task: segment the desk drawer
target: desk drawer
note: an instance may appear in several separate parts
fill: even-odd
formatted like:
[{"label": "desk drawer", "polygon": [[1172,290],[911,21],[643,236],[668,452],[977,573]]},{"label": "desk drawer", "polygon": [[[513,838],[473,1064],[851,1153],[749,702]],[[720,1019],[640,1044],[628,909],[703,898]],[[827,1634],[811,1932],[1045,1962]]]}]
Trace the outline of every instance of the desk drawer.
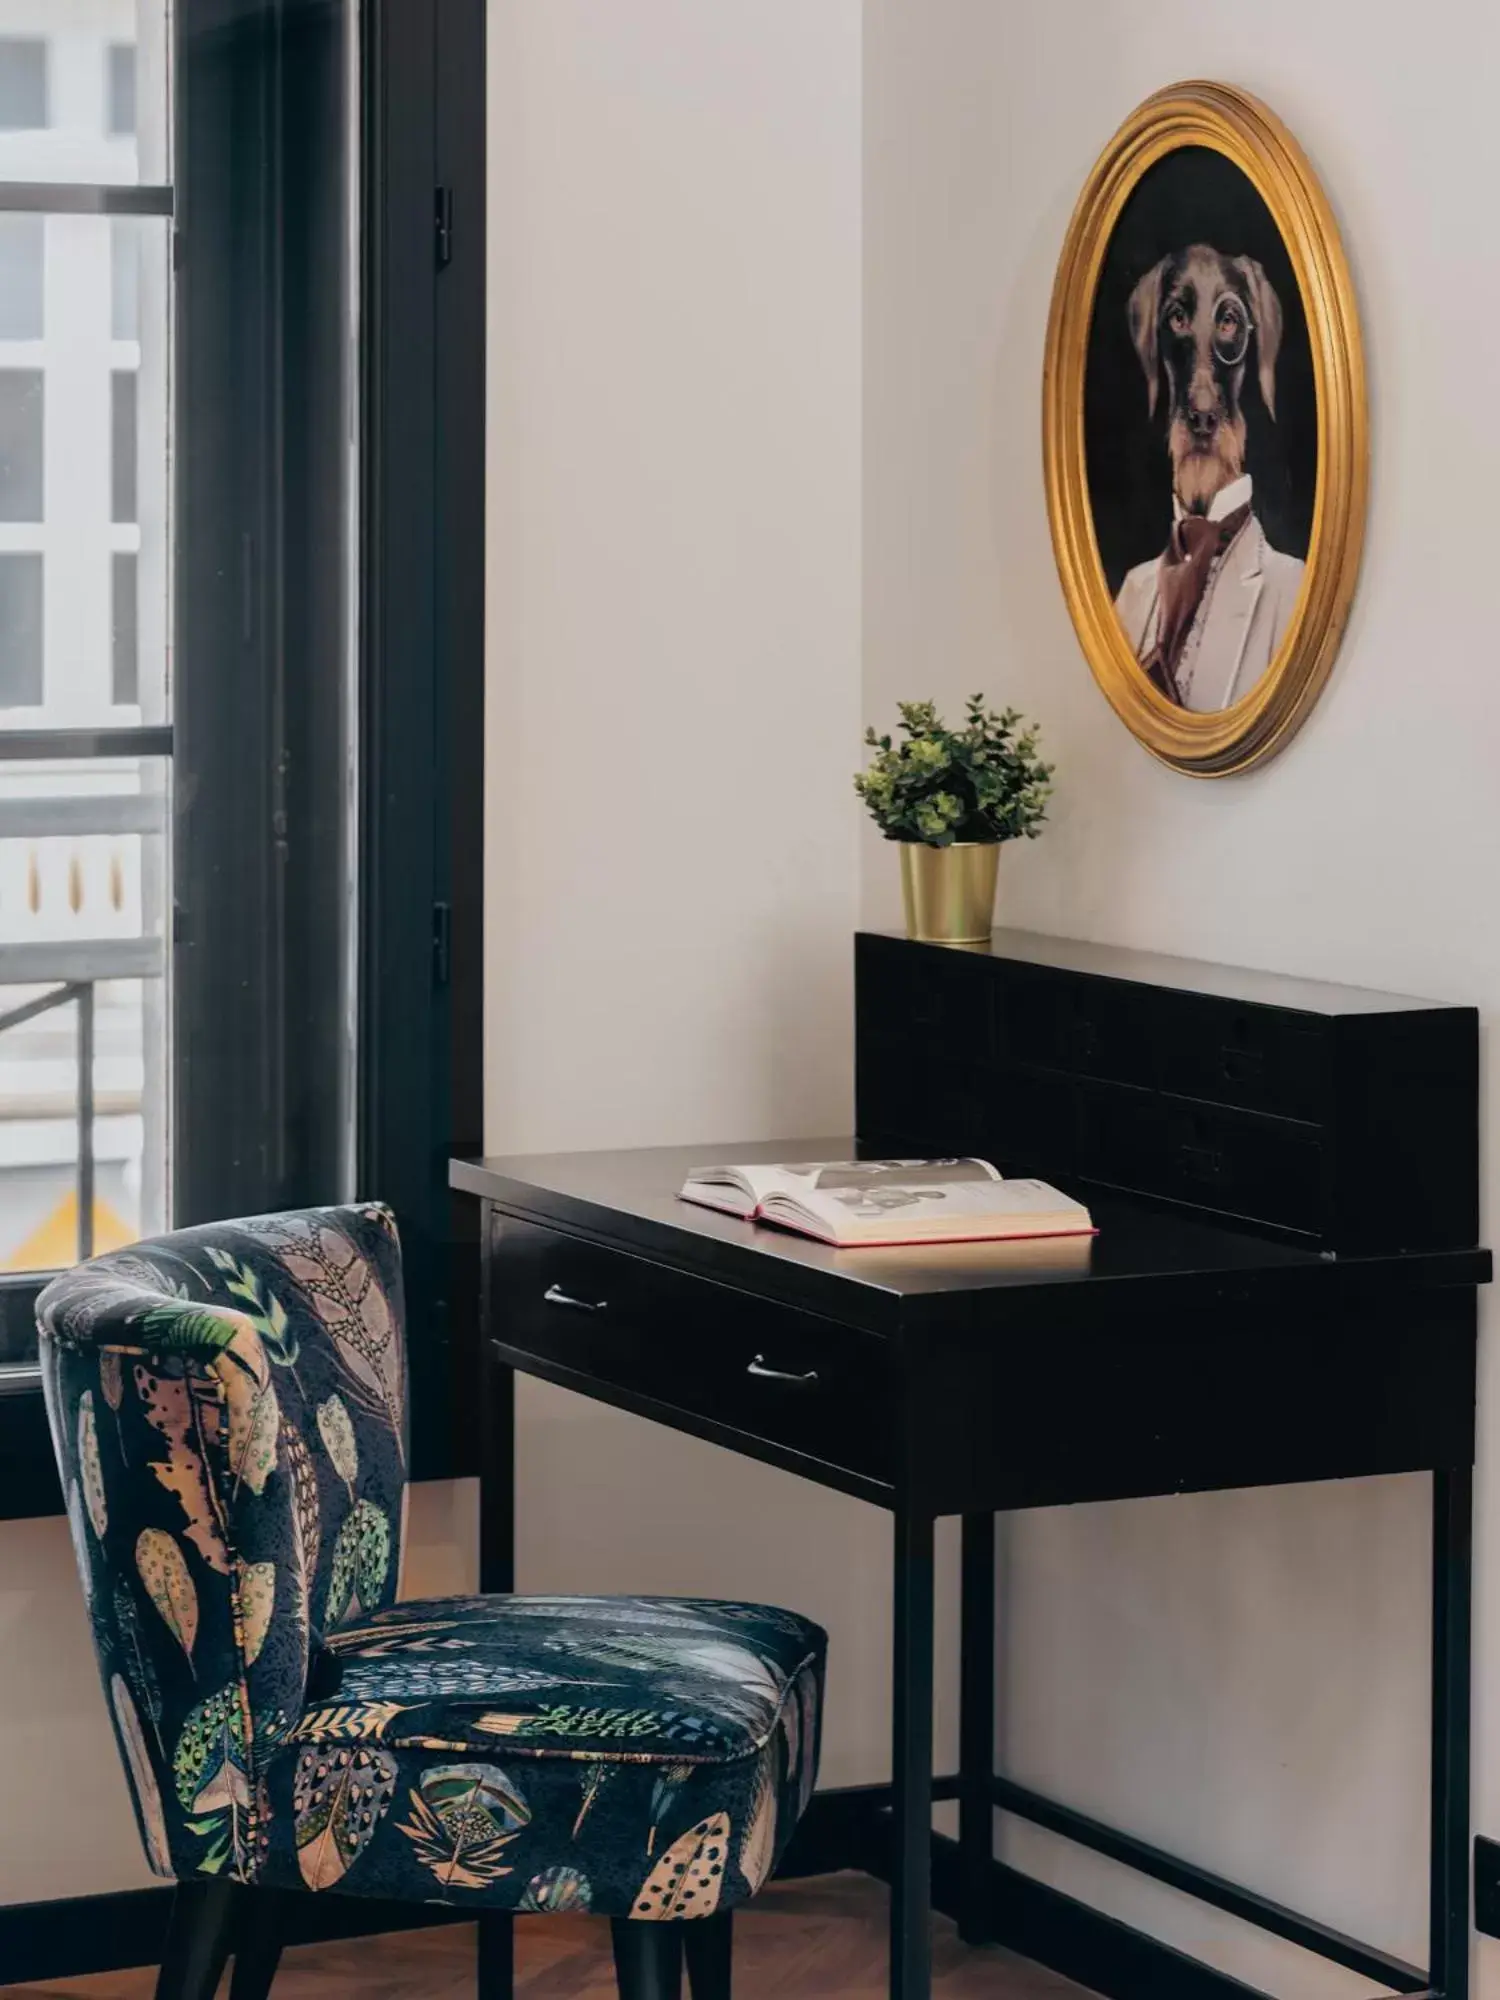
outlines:
[{"label": "desk drawer", "polygon": [[1164,1091],[1226,1106],[1236,1106],[1280,1117],[1315,1123],[1327,1118],[1331,1059],[1327,1024],[1319,1018],[1267,1007],[1251,1007],[1199,996],[1177,995],[1161,1008],[1158,1018],[1159,1082]]},{"label": "desk drawer", "polygon": [[890,1352],[883,1339],[534,1224],[498,1215],[491,1220],[494,1287],[488,1334],[511,1349],[867,1476],[888,1479],[893,1465]]},{"label": "desk drawer", "polygon": [[1323,1153],[1317,1129],[1143,1092],[1120,1091],[1092,1084],[1081,1091],[1078,1170],[1084,1177],[1173,1199],[1231,1216],[1248,1217],[1316,1235],[1327,1225]]}]

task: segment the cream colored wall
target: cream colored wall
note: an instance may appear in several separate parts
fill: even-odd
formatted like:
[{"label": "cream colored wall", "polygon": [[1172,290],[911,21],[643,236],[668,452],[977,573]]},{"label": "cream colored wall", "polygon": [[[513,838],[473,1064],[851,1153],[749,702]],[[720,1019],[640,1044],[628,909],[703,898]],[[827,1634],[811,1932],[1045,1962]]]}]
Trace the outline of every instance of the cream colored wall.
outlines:
[{"label": "cream colored wall", "polygon": [[[487,1145],[512,1150],[809,1136],[846,1129],[851,1116],[850,944],[857,899],[857,829],[849,801],[859,714],[860,10],[855,0],[547,0],[494,0],[490,10],[489,912]],[[836,1782],[882,1769],[886,1723],[886,1522],[870,1509],[538,1384],[521,1385],[518,1578],[526,1588],[681,1591],[770,1597],[808,1610],[832,1628],[835,1666],[826,1770]]]},{"label": "cream colored wall", "polygon": [[[1434,0],[1417,15],[1373,0],[1258,0],[1254,7],[1140,0],[869,0],[865,14],[864,622],[866,707],[872,719],[905,693],[958,697],[979,686],[1039,716],[1060,768],[1059,808],[1047,837],[1001,863],[1005,916],[1043,930],[1412,991],[1500,1010],[1500,928],[1493,885],[1500,838],[1500,681],[1494,669],[1488,419],[1472,365],[1500,305],[1500,244],[1491,192],[1500,180],[1492,85],[1500,66],[1500,13],[1476,0]],[[1092,685],[1066,616],[1047,537],[1040,462],[1040,377],[1051,276],[1074,197],[1097,151],[1125,113],[1159,85],[1198,74],[1246,85],[1280,111],[1313,157],[1339,213],[1363,306],[1371,370],[1374,483],[1365,571],[1335,680],[1296,744],[1269,769],[1210,785],[1171,775],[1134,747]],[[1004,1534],[1001,1674],[1005,1765],[1019,1777],[1421,1962],[1425,1953],[1426,1491],[1414,1479],[1056,1512],[1015,1521]],[[1297,2000],[1368,1990],[1279,1950],[1252,1948],[1231,1925],[1038,1834],[1008,1832],[1005,1849],[1029,1868]],[[1500,1556],[1495,1457],[1499,1416],[1488,1332],[1482,1363],[1478,1505],[1476,1825],[1500,1831],[1500,1612],[1487,1565]],[[897,909],[890,857],[872,840],[863,854],[866,916],[891,922]],[[1500,1994],[1500,1947],[1484,1945],[1482,1992]],[[1495,1142],[1498,1085],[1487,1066],[1485,1139]],[[1500,1234],[1493,1181],[1484,1205],[1490,1241]]]},{"label": "cream colored wall", "polygon": [[[121,1890],[150,1885],[101,1688],[66,1520],[58,1518],[0,1525],[0,1770],[0,1905]],[[477,1567],[475,1481],[426,1484],[412,1489],[402,1584],[408,1596],[472,1589]]]},{"label": "cream colored wall", "polygon": [[129,1888],[150,1883],[98,1679],[92,1643],[66,1520],[58,1518],[6,1523],[0,1532],[0,1766],[7,1776],[0,1800],[0,1904]]}]

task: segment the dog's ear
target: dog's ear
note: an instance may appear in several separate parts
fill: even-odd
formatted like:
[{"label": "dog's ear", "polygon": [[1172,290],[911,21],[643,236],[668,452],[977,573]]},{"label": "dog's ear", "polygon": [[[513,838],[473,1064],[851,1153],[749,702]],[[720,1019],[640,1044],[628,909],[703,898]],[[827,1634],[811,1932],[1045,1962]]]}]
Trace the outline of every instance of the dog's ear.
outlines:
[{"label": "dog's ear", "polygon": [[1275,420],[1275,372],[1283,331],[1283,313],[1278,294],[1258,261],[1247,255],[1231,260],[1246,289],[1256,334],[1258,377],[1263,402],[1269,415]]},{"label": "dog's ear", "polygon": [[1170,259],[1165,256],[1138,281],[1131,294],[1127,309],[1131,337],[1147,379],[1149,415],[1154,418],[1159,393],[1159,374],[1158,324],[1162,284]]}]

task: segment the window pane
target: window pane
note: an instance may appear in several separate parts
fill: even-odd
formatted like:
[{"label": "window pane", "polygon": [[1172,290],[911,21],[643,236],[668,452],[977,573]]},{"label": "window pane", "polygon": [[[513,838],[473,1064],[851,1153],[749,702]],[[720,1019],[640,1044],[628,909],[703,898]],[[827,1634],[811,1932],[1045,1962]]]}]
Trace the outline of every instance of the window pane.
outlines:
[{"label": "window pane", "polygon": [[166,72],[168,0],[0,0],[0,180],[116,184],[169,182]]},{"label": "window pane", "polygon": [[[40,610],[0,664],[0,729],[149,723],[167,720],[170,456],[169,435],[169,224],[164,219],[55,214],[22,220],[42,223],[43,318],[40,339],[9,351],[0,337],[0,552],[32,556],[41,581],[11,589],[40,589]],[[7,352],[27,366],[6,368]]]},{"label": "window pane", "polygon": [[137,517],[137,411],[136,378],[133,372],[115,371],[111,384],[112,400],[111,423],[112,449],[112,518],[115,523],[133,523]]},{"label": "window pane", "polygon": [[166,768],[161,759],[0,767],[0,1272],[53,1268],[72,1261],[80,1245],[79,1015],[91,998],[94,1011],[93,1118],[89,1130],[94,1158],[93,1247],[101,1250],[163,1225],[165,1214],[167,1109],[164,927],[166,907]]},{"label": "window pane", "polygon": [[36,340],[42,337],[44,321],[43,294],[45,219],[39,215],[0,212],[0,340]]},{"label": "window pane", "polygon": [[41,522],[43,518],[43,457],[44,399],[43,372],[35,369],[0,369],[0,522]]},{"label": "window pane", "polygon": [[48,126],[48,45],[44,39],[30,37],[0,36],[0,129],[8,131],[40,131]]},{"label": "window pane", "polygon": [[141,225],[133,220],[117,217],[111,223],[111,334],[116,341],[138,341],[140,334]]},{"label": "window pane", "polygon": [[112,662],[113,700],[118,705],[137,705],[139,700],[139,649],[137,583],[138,559],[134,554],[115,554],[112,560]]},{"label": "window pane", "polygon": [[108,75],[107,127],[112,137],[133,137],[136,129],[136,51],[133,44],[112,44],[107,51]]},{"label": "window pane", "polygon": [[36,706],[43,700],[44,656],[43,556],[39,553],[0,553],[0,709]]}]

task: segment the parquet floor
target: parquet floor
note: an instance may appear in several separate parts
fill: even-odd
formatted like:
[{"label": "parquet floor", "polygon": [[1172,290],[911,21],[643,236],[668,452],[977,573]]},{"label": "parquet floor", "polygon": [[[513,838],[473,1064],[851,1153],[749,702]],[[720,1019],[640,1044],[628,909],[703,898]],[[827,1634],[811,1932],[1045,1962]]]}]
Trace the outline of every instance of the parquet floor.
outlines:
[{"label": "parquet floor", "polygon": [[[886,2000],[885,1890],[863,1876],[842,1875],[773,1886],[736,1918],[736,1996],[752,2000]],[[474,1940],[469,1927],[452,1927],[301,1948],[286,1954],[273,2000],[472,2000]],[[615,2000],[606,1923],[558,1917],[522,1919],[519,1925],[517,2000]],[[998,1949],[965,1949],[949,1921],[934,1918],[935,2000],[1088,2000],[1083,1989]],[[137,1970],[39,1986],[0,1988],[4,2000],[152,2000],[153,1973]]]}]

